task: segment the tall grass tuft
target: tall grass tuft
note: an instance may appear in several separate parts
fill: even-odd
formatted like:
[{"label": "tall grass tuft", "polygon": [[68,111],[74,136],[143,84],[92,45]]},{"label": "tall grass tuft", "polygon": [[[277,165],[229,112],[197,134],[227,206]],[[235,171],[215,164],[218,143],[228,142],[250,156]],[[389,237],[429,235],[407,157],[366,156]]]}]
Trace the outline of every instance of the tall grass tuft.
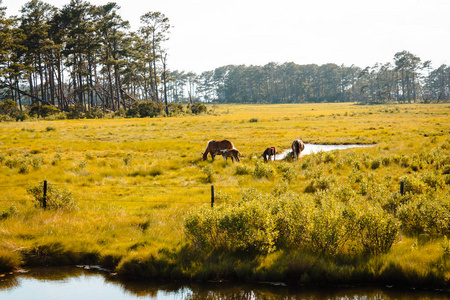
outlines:
[{"label": "tall grass tuft", "polygon": [[0,248],[0,274],[3,273],[9,272],[20,267],[23,263],[22,258],[20,252],[7,249],[4,249]]}]

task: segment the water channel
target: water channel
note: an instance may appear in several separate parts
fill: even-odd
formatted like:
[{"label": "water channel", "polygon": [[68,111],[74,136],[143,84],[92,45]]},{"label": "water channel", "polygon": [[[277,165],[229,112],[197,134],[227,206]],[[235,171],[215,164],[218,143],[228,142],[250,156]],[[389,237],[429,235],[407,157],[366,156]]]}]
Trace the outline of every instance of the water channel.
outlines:
[{"label": "water channel", "polygon": [[169,284],[163,283],[145,282],[120,282],[107,272],[73,267],[43,268],[31,269],[26,272],[7,276],[0,278],[0,300],[77,300],[81,299],[92,300],[102,299],[113,300],[142,300],[149,299],[158,300],[181,299],[197,300],[204,299],[243,299],[247,300],[266,299],[308,299],[312,300],[335,299],[373,300],[386,299],[439,300],[450,298],[450,291],[399,289],[392,287],[347,287],[343,288],[333,287],[293,287],[280,284],[260,283],[247,284],[231,283],[201,283],[185,285],[174,283]]},{"label": "water channel", "polygon": [[[309,144],[305,143],[305,149],[301,152],[301,156],[310,154],[314,153],[331,151],[334,150],[340,150],[352,148],[355,148],[370,147],[375,145],[365,145],[367,144],[359,145],[355,144],[341,145],[329,145],[313,144]],[[281,153],[277,154],[275,158],[275,160],[283,160],[288,154],[292,152],[291,148],[285,150],[281,151]]]}]

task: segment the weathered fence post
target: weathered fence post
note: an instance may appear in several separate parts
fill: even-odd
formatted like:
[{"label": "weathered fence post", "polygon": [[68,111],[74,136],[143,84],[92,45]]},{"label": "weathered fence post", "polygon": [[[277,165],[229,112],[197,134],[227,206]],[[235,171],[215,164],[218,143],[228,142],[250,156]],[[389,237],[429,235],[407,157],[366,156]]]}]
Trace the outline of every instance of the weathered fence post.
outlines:
[{"label": "weathered fence post", "polygon": [[400,191],[401,195],[404,195],[404,181],[401,181],[400,184]]},{"label": "weathered fence post", "polygon": [[43,193],[43,208],[46,209],[47,203],[46,204],[47,200],[47,182],[48,181],[44,180]]},{"label": "weathered fence post", "polygon": [[211,208],[213,208],[214,204],[214,187],[215,186],[211,185]]}]

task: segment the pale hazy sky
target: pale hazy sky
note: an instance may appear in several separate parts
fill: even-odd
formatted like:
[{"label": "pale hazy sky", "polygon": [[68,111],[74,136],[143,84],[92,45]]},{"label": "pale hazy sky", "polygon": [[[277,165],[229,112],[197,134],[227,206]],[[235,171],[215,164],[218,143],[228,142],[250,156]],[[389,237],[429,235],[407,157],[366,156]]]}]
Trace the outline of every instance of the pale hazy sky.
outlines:
[{"label": "pale hazy sky", "polygon": [[[317,64],[334,63],[349,66],[353,64],[362,68],[379,63],[393,62],[394,53],[406,50],[420,57],[423,61],[431,59],[433,68],[450,63],[450,0],[279,0],[273,1],[258,0],[91,0],[90,3],[97,5],[115,2],[121,7],[120,13],[123,19],[129,21],[134,31],[140,27],[140,16],[150,11],[160,11],[168,17],[172,26],[170,38],[166,45],[169,53],[168,62],[169,70],[192,71],[198,73],[231,64],[264,65],[270,62],[293,62],[299,64]],[[3,0],[2,6],[8,7],[7,15],[20,15],[19,10],[28,0]],[[71,0],[46,0],[45,2],[60,8]]]}]

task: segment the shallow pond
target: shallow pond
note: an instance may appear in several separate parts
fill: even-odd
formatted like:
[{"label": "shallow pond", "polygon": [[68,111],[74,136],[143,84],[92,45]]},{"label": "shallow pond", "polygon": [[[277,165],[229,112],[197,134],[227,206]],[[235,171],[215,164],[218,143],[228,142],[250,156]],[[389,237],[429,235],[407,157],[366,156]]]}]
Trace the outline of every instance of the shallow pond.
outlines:
[{"label": "shallow pond", "polygon": [[[341,145],[329,145],[313,144],[309,144],[305,143],[305,148],[301,153],[301,155],[307,155],[313,153],[323,152],[335,150],[340,150],[352,148],[353,148],[371,147],[375,145],[361,145],[357,144]],[[276,155],[276,160],[281,160],[285,158],[287,154],[291,153],[292,151],[291,149],[287,149],[282,151],[283,152]]]},{"label": "shallow pond", "polygon": [[283,285],[264,283],[247,284],[225,283],[208,283],[183,285],[179,284],[149,283],[124,283],[116,280],[108,273],[71,267],[69,268],[48,268],[32,269],[26,273],[21,274],[9,275],[0,279],[0,299],[11,300],[75,300],[84,299],[88,300],[103,299],[112,300],[153,299],[157,300],[170,299],[243,299],[304,299],[317,300],[328,299],[357,299],[372,300],[387,299],[438,300],[450,298],[450,292],[426,290],[404,290],[392,288],[356,287],[339,288],[321,287],[291,287]]}]

